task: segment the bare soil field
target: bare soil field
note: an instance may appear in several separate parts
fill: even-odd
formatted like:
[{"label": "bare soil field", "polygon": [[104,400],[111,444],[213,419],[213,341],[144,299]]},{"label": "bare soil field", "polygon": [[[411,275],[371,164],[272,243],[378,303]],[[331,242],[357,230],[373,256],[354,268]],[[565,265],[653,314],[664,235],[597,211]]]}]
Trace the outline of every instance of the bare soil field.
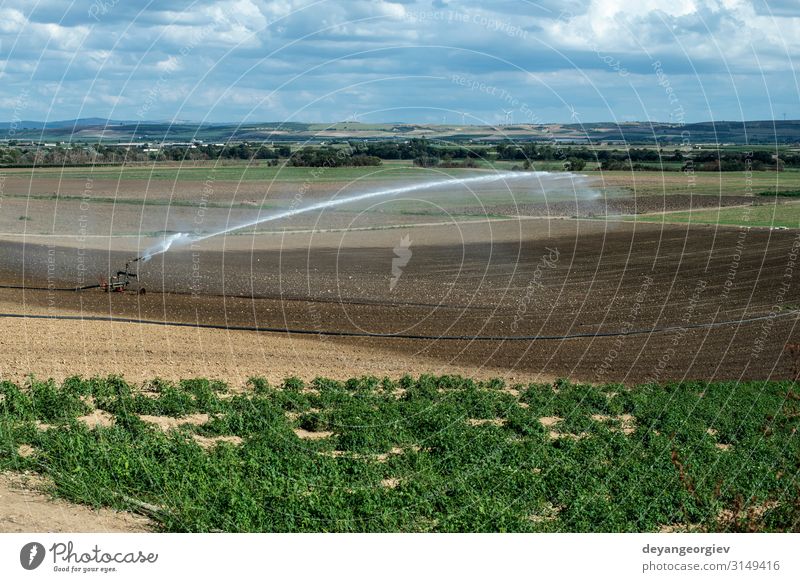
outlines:
[{"label": "bare soil field", "polygon": [[[732,228],[545,219],[456,224],[388,230],[209,240],[197,248],[171,251],[141,266],[139,283],[147,294],[107,294],[94,290],[79,293],[46,289],[94,282],[94,277],[123,266],[129,251],[2,242],[2,283],[29,288],[0,290],[0,301],[34,314],[66,313],[280,330],[398,334],[428,338],[342,337],[205,330],[124,324],[60,322],[3,321],[6,344],[23,345],[24,355],[10,368],[21,374],[32,364],[61,359],[63,374],[143,371],[142,378],[164,371],[173,377],[196,373],[236,381],[249,374],[352,375],[452,370],[472,374],[525,378],[568,377],[581,380],[626,382],[695,378],[721,379],[789,377],[794,363],[784,354],[785,343],[797,341],[795,308],[800,302],[792,277],[798,242],[795,232]],[[441,336],[553,336],[532,341],[445,339]],[[410,259],[392,272],[396,249],[408,235]],[[707,327],[690,327],[772,315],[756,322]],[[37,341],[20,342],[21,324]],[[594,337],[633,330],[643,332],[636,335]],[[341,354],[340,362],[324,364],[331,354]],[[646,333],[658,327],[671,330]]]},{"label": "bare soil field", "polygon": [[[357,342],[348,345],[325,338],[254,332],[183,328],[126,323],[16,319],[2,319],[0,378],[24,383],[27,376],[62,379],[76,375],[85,377],[121,375],[132,382],[141,383],[156,377],[176,381],[184,378],[205,377],[225,380],[241,389],[250,377],[263,377],[277,385],[286,377],[297,376],[309,381],[318,376],[337,377],[345,375],[355,377],[372,375],[398,378],[406,374],[445,374],[472,375],[484,379],[499,377],[513,382],[550,381],[550,377],[529,375],[498,367],[481,367],[470,364],[452,364],[444,360],[416,355],[408,344],[405,353],[393,350],[391,346],[369,341]],[[70,311],[57,309],[53,313],[75,315]],[[0,302],[4,311],[12,307]]]}]

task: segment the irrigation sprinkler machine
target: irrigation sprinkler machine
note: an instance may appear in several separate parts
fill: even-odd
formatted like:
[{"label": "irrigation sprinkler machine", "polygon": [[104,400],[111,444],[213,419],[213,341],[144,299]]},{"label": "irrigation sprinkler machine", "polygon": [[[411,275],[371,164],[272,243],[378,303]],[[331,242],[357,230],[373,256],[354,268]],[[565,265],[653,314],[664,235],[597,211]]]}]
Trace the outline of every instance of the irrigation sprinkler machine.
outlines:
[{"label": "irrigation sprinkler machine", "polygon": [[[114,274],[110,274],[107,280],[102,280],[99,285],[100,289],[108,293],[123,293],[127,291],[133,279],[138,282],[139,278],[137,271],[134,271],[132,266],[141,261],[143,257],[139,257],[126,262],[124,269],[118,271]],[[146,291],[144,287],[139,287],[137,293],[140,294],[145,294]]]},{"label": "irrigation sprinkler machine", "polygon": [[[175,242],[184,239],[189,239],[189,235],[185,233],[176,233],[167,237],[156,245],[148,249],[141,255],[126,262],[124,269],[118,270],[115,274],[110,274],[107,280],[101,281],[99,287],[106,292],[125,293],[133,280],[138,282],[139,278],[137,264],[147,262],[153,257],[167,252]],[[145,294],[146,291],[144,287],[138,287],[138,294]],[[137,267],[135,271],[133,267]]]}]

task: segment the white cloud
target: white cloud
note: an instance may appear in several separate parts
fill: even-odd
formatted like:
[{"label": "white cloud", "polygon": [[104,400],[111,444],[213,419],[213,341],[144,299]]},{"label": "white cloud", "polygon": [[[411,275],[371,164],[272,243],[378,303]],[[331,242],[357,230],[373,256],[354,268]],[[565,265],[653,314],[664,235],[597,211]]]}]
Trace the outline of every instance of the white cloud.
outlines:
[{"label": "white cloud", "polygon": [[27,19],[21,11],[14,9],[4,8],[0,10],[0,32],[3,33],[18,34],[24,27],[27,23]]},{"label": "white cloud", "polygon": [[170,56],[163,60],[159,61],[155,64],[155,68],[160,71],[164,73],[172,73],[182,68],[180,59],[174,55],[170,55]]},{"label": "white cloud", "polygon": [[[93,0],[76,0],[68,5],[52,0],[40,0],[35,4],[0,8],[0,75],[7,91],[65,78],[58,95],[66,118],[85,101],[93,107],[112,106],[120,117],[133,117],[137,96],[165,74],[169,80],[151,111],[155,118],[170,118],[189,95],[182,117],[203,118],[212,106],[218,119],[234,119],[296,75],[300,75],[267,104],[273,115],[305,110],[301,115],[340,118],[350,114],[351,104],[394,111],[435,102],[440,107],[453,106],[453,86],[445,79],[455,71],[522,94],[524,101],[551,101],[540,109],[551,114],[564,104],[539,89],[544,86],[585,110],[594,109],[609,117],[598,93],[609,100],[609,107],[626,108],[625,115],[636,114],[636,90],[662,108],[663,90],[653,82],[652,60],[663,60],[665,71],[687,101],[698,91],[698,82],[752,93],[749,110],[768,110],[765,97],[744,90],[762,86],[761,73],[767,75],[777,101],[797,103],[796,84],[792,84],[793,55],[800,54],[800,7],[783,0],[775,16],[754,0],[540,0],[530,3],[512,0],[442,2],[370,0],[165,0],[143,12],[133,3],[117,3],[96,22],[87,15]],[[459,107],[494,117],[497,106],[484,96],[458,93]],[[125,94],[117,101],[87,97],[93,79],[101,95]],[[630,75],[622,78],[608,64],[611,54]],[[0,101],[0,119],[10,113]],[[313,103],[327,94],[325,106]],[[291,111],[282,109],[281,103],[292,103]],[[720,100],[716,105],[738,111]],[[103,111],[83,111],[91,115],[103,115]]]}]

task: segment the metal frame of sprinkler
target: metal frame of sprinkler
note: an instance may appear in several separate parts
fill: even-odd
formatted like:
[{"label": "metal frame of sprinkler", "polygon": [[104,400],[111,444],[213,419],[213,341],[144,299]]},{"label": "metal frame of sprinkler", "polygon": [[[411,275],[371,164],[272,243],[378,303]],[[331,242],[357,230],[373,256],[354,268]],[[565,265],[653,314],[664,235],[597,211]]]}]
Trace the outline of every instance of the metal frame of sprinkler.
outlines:
[{"label": "metal frame of sprinkler", "polygon": [[[140,257],[127,261],[124,269],[116,272],[116,274],[110,276],[107,282],[102,283],[101,287],[105,292],[110,293],[114,292],[119,293],[124,293],[129,286],[132,280],[139,281],[138,272],[131,271],[131,265],[140,261],[143,257]],[[146,289],[140,288],[138,291],[139,294],[144,294]]]}]

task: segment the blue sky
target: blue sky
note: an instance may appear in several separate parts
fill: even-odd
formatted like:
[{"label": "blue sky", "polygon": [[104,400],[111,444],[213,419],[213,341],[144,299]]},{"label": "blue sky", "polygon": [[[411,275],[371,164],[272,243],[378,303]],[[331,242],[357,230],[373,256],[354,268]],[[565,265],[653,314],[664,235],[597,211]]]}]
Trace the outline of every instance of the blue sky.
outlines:
[{"label": "blue sky", "polygon": [[317,121],[493,123],[503,122],[682,121],[800,118],[800,85],[794,61],[800,53],[800,3],[796,0],[393,0],[222,0],[173,0],[128,2],[121,0],[36,0],[0,2],[0,120],[55,120],[90,117],[136,120],[251,121]]}]

